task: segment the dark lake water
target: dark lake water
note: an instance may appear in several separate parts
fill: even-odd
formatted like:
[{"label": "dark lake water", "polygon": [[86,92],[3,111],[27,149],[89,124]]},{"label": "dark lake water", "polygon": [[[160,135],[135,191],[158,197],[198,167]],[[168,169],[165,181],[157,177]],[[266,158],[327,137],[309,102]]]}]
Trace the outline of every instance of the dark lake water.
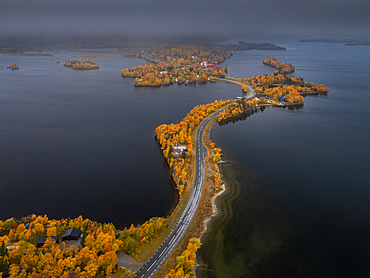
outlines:
[{"label": "dark lake water", "polygon": [[[295,75],[315,83],[323,83],[331,92],[326,96],[305,98],[304,108],[297,110],[270,108],[237,122],[214,128],[212,132],[213,140],[223,149],[224,159],[232,162],[221,169],[228,184],[228,190],[216,201],[221,205],[219,217],[212,221],[210,232],[203,238],[203,246],[198,254],[199,261],[209,267],[198,270],[199,277],[369,277],[370,231],[370,156],[368,144],[370,136],[370,82],[369,77],[370,48],[366,46],[349,47],[339,44],[328,44],[275,42],[286,47],[288,51],[253,51],[235,52],[233,58],[224,62],[229,68],[229,76],[242,77],[271,73],[272,69],[261,64],[262,58],[272,56],[297,66]],[[0,55],[0,219],[31,214],[47,214],[50,218],[75,217],[79,215],[101,222],[112,222],[119,228],[135,223],[141,223],[150,217],[165,215],[177,201],[177,194],[169,177],[167,167],[154,136],[155,127],[163,123],[178,123],[195,105],[223,98],[233,98],[242,94],[237,86],[222,83],[192,86],[173,86],[158,88],[134,88],[132,79],[125,79],[120,76],[121,69],[147,62],[113,55],[94,60],[102,66],[98,71],[75,71],[58,64],[82,53],[53,50],[54,57],[21,57]],[[5,69],[12,61],[21,67],[20,72]]]},{"label": "dark lake water", "polygon": [[[120,70],[147,62],[139,59],[128,59],[114,54],[94,60],[102,66],[98,71],[76,71],[55,62],[64,62],[82,54],[78,52],[52,51],[53,57],[23,57],[0,55],[0,219],[31,214],[47,214],[50,218],[75,217],[80,215],[101,222],[112,222],[119,228],[132,224],[142,223],[151,217],[165,215],[177,201],[177,193],[170,179],[165,161],[154,137],[154,128],[163,123],[178,123],[197,104],[210,102],[222,98],[234,98],[240,94],[240,88],[226,84],[209,84],[201,86],[173,86],[158,88],[134,88],[132,79],[125,79],[120,76]],[[22,70],[12,71],[5,68],[11,63],[16,63]]]},{"label": "dark lake water", "polygon": [[[228,185],[226,193],[216,200],[220,207],[220,215],[211,222],[210,231],[203,239],[203,245],[198,254],[199,261],[206,266],[197,270],[199,277],[370,277],[370,153],[368,145],[370,137],[370,66],[370,47],[350,47],[339,44],[314,44],[286,43],[287,50],[271,54],[279,60],[289,62],[296,66],[296,75],[314,83],[322,83],[330,89],[328,96],[306,97],[304,107],[298,110],[270,108],[239,121],[222,126],[215,126],[212,132],[212,138],[223,151],[223,159],[232,162],[220,167]],[[239,52],[229,63],[230,75],[240,77],[267,73],[260,61],[271,53],[260,52]]]}]

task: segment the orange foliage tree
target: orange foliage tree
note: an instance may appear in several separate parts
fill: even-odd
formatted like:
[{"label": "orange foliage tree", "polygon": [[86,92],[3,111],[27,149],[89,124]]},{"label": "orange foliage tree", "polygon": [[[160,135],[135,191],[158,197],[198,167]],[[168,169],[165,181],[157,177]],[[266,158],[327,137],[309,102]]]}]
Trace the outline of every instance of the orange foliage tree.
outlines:
[{"label": "orange foliage tree", "polygon": [[[80,277],[109,276],[115,271],[117,258],[116,252],[122,249],[123,242],[115,237],[115,227],[111,224],[99,224],[88,219],[84,219],[80,216],[74,219],[49,220],[46,215],[42,216],[31,215],[18,221],[13,218],[4,221],[0,221],[0,232],[3,236],[0,237],[0,246],[6,247],[7,252],[0,252],[0,259],[6,267],[5,271],[9,271],[10,277]],[[73,227],[83,230],[83,238],[81,239],[79,248],[73,245],[67,249],[65,243],[57,244],[54,240],[49,237],[39,251],[36,247],[36,240],[41,236],[55,236],[60,237],[64,231]],[[4,272],[4,267],[0,270]]]},{"label": "orange foliage tree", "polygon": [[166,276],[166,278],[184,277],[187,278],[193,277],[193,275],[192,270],[195,263],[196,251],[200,248],[201,244],[200,240],[197,238],[191,238],[188,243],[187,248],[182,254],[182,255],[177,257],[177,263],[176,267],[169,272]]},{"label": "orange foliage tree", "polygon": [[[170,168],[170,173],[177,186],[180,195],[180,197],[187,183],[186,166],[188,161],[185,157],[191,157],[193,148],[193,143],[191,137],[191,133],[200,122],[206,117],[220,108],[225,106],[231,102],[231,100],[223,100],[217,101],[203,105],[198,105],[192,109],[182,121],[178,124],[162,124],[156,128],[155,135],[163,150],[163,153],[167,161]],[[174,155],[173,147],[183,145],[188,149],[187,156],[183,157]]]}]

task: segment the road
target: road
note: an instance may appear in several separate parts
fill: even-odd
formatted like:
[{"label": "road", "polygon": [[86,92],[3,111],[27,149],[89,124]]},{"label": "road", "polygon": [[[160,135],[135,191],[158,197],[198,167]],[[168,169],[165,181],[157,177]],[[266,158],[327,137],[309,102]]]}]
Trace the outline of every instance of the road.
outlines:
[{"label": "road", "polygon": [[[203,184],[205,176],[205,158],[207,154],[207,149],[202,143],[202,136],[205,126],[214,118],[219,114],[215,113],[204,120],[200,125],[197,130],[195,138],[196,145],[195,146],[196,157],[195,178],[192,192],[186,207],[180,218],[168,236],[150,259],[135,273],[134,278],[145,278],[152,277],[163,264],[183,237],[193,219],[201,199],[203,190]],[[250,86],[246,86],[249,88],[249,93],[244,97],[249,98],[254,96],[254,91]],[[218,78],[218,80],[235,84],[241,86],[241,83],[230,80],[222,79]]]},{"label": "road", "polygon": [[203,184],[205,176],[205,158],[207,154],[207,149],[202,143],[202,136],[205,126],[214,118],[219,114],[215,113],[203,121],[198,128],[196,133],[195,140],[196,144],[195,147],[196,157],[195,178],[192,192],[186,207],[182,215],[169,235],[151,258],[143,265],[141,269],[136,272],[134,276],[136,278],[145,278],[153,276],[166,260],[183,237],[193,219],[201,199],[203,190]]},{"label": "road", "polygon": [[[235,81],[223,78],[216,78],[217,80],[225,82],[230,83],[241,86],[243,85],[242,83]],[[248,94],[244,97],[247,99],[250,98],[254,96],[254,89],[248,85],[244,84],[249,90]]]}]

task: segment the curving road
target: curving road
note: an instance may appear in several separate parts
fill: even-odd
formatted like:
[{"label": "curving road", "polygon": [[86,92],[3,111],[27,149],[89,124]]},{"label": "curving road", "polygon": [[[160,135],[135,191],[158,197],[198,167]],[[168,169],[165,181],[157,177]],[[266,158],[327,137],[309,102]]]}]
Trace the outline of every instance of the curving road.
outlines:
[{"label": "curving road", "polygon": [[202,136],[205,126],[214,118],[219,114],[215,113],[204,120],[200,125],[197,130],[195,138],[196,145],[195,146],[196,157],[195,178],[192,192],[186,207],[182,215],[169,235],[151,258],[137,271],[133,277],[142,278],[152,277],[167,259],[182,238],[193,219],[201,199],[203,190],[203,183],[205,176],[205,163],[204,161],[207,154],[207,149],[202,143]]},{"label": "curving road", "polygon": [[[135,273],[134,278],[147,278],[153,276],[166,260],[183,237],[193,219],[201,199],[203,190],[203,183],[205,176],[205,158],[207,154],[207,149],[202,143],[202,136],[205,126],[219,114],[215,113],[204,120],[198,128],[195,137],[196,166],[195,169],[195,178],[192,192],[186,207],[182,215],[169,235],[151,258]],[[244,97],[249,98],[254,96],[254,90],[248,85],[249,93]],[[232,83],[237,85],[241,85],[241,83],[229,80],[217,78],[221,81]]]},{"label": "curving road", "polygon": [[[237,85],[242,86],[243,84],[239,82],[223,78],[215,78],[219,81],[221,81],[234,84]],[[249,90],[248,94],[244,97],[247,99],[250,98],[254,96],[254,89],[248,85],[244,84]]]}]

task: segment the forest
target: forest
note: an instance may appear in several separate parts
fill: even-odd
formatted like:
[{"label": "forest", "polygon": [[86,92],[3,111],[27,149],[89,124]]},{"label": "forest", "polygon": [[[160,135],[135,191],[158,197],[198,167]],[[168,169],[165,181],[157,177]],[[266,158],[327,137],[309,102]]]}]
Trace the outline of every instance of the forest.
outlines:
[{"label": "forest", "polygon": [[[113,224],[103,224],[79,217],[72,219],[68,218],[59,220],[49,219],[46,215],[42,216],[31,215],[18,220],[11,218],[0,222],[0,273],[9,273],[11,277],[109,277],[117,271],[131,276],[130,271],[117,266],[117,252],[121,251],[131,255],[135,255],[139,247],[146,244],[157,235],[157,233],[166,227],[166,219],[158,217],[153,218],[143,224],[136,227],[132,224],[129,229],[125,229],[118,234]],[[64,232],[71,228],[81,229],[82,233],[81,239],[74,244],[67,247],[65,241],[59,243],[50,237],[61,238]],[[49,237],[41,248],[37,248],[37,240],[41,237]]]},{"label": "forest", "polygon": [[269,63],[279,70],[273,74],[269,74],[247,78],[239,78],[239,79],[228,77],[225,79],[241,83],[241,90],[245,93],[249,92],[247,85],[251,86],[253,88],[256,97],[252,100],[247,100],[243,98],[237,100],[227,108],[219,114],[218,122],[221,122],[238,115],[258,105],[280,105],[283,101],[284,105],[303,104],[303,95],[310,94],[324,94],[328,93],[328,89],[321,84],[319,85],[305,81],[301,78],[290,76],[283,72],[288,72],[295,67],[290,64],[278,62],[275,58],[265,58],[262,63]]},{"label": "forest", "polygon": [[[192,140],[192,133],[202,120],[217,110],[231,103],[233,100],[216,100],[215,102],[203,105],[198,105],[192,109],[180,123],[167,125],[168,124],[163,124],[157,127],[155,131],[155,135],[163,150],[163,154],[170,168],[170,174],[177,186],[180,196],[187,184],[187,171],[186,167],[190,160],[194,146]],[[173,147],[178,145],[186,146],[187,154],[185,153],[180,157],[174,157],[173,152]]]},{"label": "forest", "polygon": [[191,64],[191,61],[184,60],[181,58],[170,63],[164,63],[148,64],[127,69],[121,70],[121,75],[124,77],[136,77],[134,83],[135,86],[160,86],[174,84],[174,83],[187,85],[190,84],[211,82],[215,81],[214,77],[218,77],[222,78],[225,77],[225,72],[226,68],[218,67],[219,66],[207,67],[201,66],[199,63]]},{"label": "forest", "polygon": [[75,70],[92,70],[99,69],[100,67],[100,65],[95,63],[92,61],[91,60],[85,61],[70,60],[63,63],[63,65],[67,67],[70,67]]},{"label": "forest", "polygon": [[170,269],[172,270],[166,275],[166,278],[174,278],[183,277],[188,278],[193,277],[193,275],[192,271],[195,264],[196,252],[200,247],[201,245],[200,239],[196,238],[191,238],[188,244],[186,249],[181,255],[176,258],[177,260],[177,264],[174,269]]},{"label": "forest", "polygon": [[150,53],[142,52],[137,53],[136,57],[142,58],[153,63],[122,70],[120,74],[124,77],[135,77],[134,86],[160,86],[174,84],[174,83],[187,85],[190,84],[212,82],[217,82],[215,77],[224,78],[228,68],[215,65],[231,57],[231,53],[225,51],[217,50],[201,45],[183,44],[168,48],[160,48]]}]

